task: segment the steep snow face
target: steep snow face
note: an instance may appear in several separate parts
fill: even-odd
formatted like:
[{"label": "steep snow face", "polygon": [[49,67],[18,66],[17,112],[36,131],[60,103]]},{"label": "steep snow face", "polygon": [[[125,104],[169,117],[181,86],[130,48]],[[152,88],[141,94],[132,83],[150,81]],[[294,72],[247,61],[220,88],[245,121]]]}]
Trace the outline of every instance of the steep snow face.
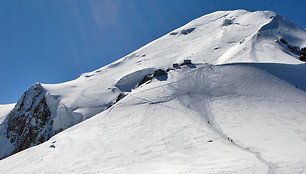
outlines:
[{"label": "steep snow face", "polygon": [[0,140],[0,144],[3,145],[0,149],[0,159],[46,141],[52,136],[57,133],[82,121],[82,116],[77,117],[76,115],[72,116],[72,111],[70,111],[60,105],[58,100],[48,94],[46,90],[40,85],[42,84],[37,83],[27,90],[20,99],[16,105],[3,106],[1,120],[0,131],[1,129]]},{"label": "steep snow face", "polygon": [[[306,33],[288,20],[270,11],[250,12],[243,10],[219,11],[199,18],[175,30],[113,63],[92,72],[82,74],[78,79],[60,84],[40,84],[38,94],[33,85],[27,92],[27,98],[22,97],[9,116],[2,117],[3,122],[0,126],[0,158],[49,139],[54,134],[94,116],[95,117],[64,132],[44,144],[8,158],[0,162],[0,171],[7,173],[22,170],[29,173],[38,173],[45,170],[51,173],[96,173],[122,173],[125,169],[135,174],[140,171],[170,173],[189,172],[198,173],[219,173],[226,172],[245,173],[250,171],[285,173],[285,165],[289,164],[289,171],[300,172],[305,165],[299,165],[297,161],[305,163],[305,153],[301,149],[305,144],[305,111],[302,106],[305,101],[305,92],[306,86],[304,80],[305,66],[298,58],[301,48],[306,46]],[[287,139],[293,140],[273,149],[277,144]],[[193,63],[175,67],[186,59]],[[224,65],[226,63],[249,63],[241,65]],[[284,137],[274,137],[285,129]],[[20,122],[25,123],[20,127],[13,126]],[[253,132],[262,125],[264,130]],[[7,165],[15,158],[16,164]],[[65,156],[59,160],[55,160],[56,156]],[[32,168],[32,163],[37,163],[37,168]],[[166,70],[167,74],[155,75]],[[84,154],[84,160],[79,158],[80,154]],[[287,151],[291,159],[285,157]],[[42,166],[51,166],[47,170]],[[295,148],[287,150],[290,145]],[[291,158],[297,155],[297,160]],[[288,116],[287,111],[292,111]],[[210,161],[216,161],[213,165]],[[178,161],[170,160],[174,158]]]},{"label": "steep snow face", "polygon": [[123,93],[132,90],[139,81],[148,73],[157,69],[166,69],[170,67],[175,63],[182,63],[184,60],[189,59],[196,63],[222,64],[248,62],[261,62],[295,64],[301,64],[302,62],[298,60],[299,53],[293,53],[287,46],[280,42],[280,38],[284,38],[291,45],[295,46],[299,49],[306,46],[306,32],[298,27],[288,20],[270,11],[264,11],[250,12],[243,10],[237,10],[233,11],[220,11],[198,18],[182,27],[177,29],[145,46],[123,58],[109,65],[95,71],[83,74],[78,79],[65,83],[52,85],[48,84],[42,84],[50,95],[55,97],[68,110],[74,115],[83,117],[83,120],[101,112],[112,105],[115,100]]},{"label": "steep snow face", "polygon": [[25,92],[12,111],[6,116],[5,120],[1,126],[2,131],[1,135],[1,144],[6,144],[11,148],[0,148],[0,158],[6,157],[6,156],[20,151],[43,142],[49,139],[53,134],[52,121],[51,112],[47,104],[45,96],[46,91],[42,87],[40,84],[36,84]]},{"label": "steep snow face", "polygon": [[[215,61],[215,64],[220,64],[240,62],[263,62],[280,63],[284,63],[299,64],[300,62],[298,59],[300,53],[301,48],[305,47],[306,43],[305,41],[306,39],[305,31],[300,28],[296,27],[293,23],[278,15],[271,15],[270,17],[271,19],[267,22],[255,32],[247,37],[243,39],[238,43],[227,51]],[[291,49],[294,48],[295,50]]]},{"label": "steep snow face", "polygon": [[113,173],[242,173],[304,173],[306,161],[306,118],[306,109],[303,105],[306,101],[306,93],[292,85],[301,79],[287,83],[282,75],[274,76],[268,70],[276,64],[265,64],[264,66],[249,64],[216,66],[197,64],[195,69],[184,66],[179,69],[169,71],[167,80],[153,79],[150,83],[146,83],[133,90],[127,96],[105,111],[88,120],[58,134],[43,144],[26,150],[0,161],[0,171],[8,174],[22,171],[26,174],[45,173]]},{"label": "steep snow face", "polygon": [[10,155],[11,153],[14,149],[14,147],[9,141],[6,137],[7,126],[7,122],[5,122],[6,119],[10,112],[14,108],[15,104],[9,104],[5,105],[0,105],[0,159],[1,159],[6,156]]}]

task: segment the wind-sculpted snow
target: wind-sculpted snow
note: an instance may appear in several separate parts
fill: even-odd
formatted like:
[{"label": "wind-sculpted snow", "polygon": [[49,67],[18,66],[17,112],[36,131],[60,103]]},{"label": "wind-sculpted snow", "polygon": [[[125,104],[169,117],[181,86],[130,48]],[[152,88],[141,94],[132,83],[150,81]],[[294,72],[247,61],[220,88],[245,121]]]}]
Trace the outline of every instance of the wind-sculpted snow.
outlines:
[{"label": "wind-sculpted snow", "polygon": [[[270,11],[250,12],[243,10],[219,11],[199,18],[175,30],[111,64],[94,71],[82,74],[78,79],[59,84],[41,84],[42,94],[31,93],[25,100],[21,99],[8,118],[7,111],[0,118],[13,121],[4,121],[0,127],[0,145],[2,154],[9,155],[3,152],[13,152],[15,147],[4,134],[10,124],[30,118],[36,120],[46,115],[46,126],[39,126],[48,133],[46,140],[53,136],[50,140],[0,161],[0,173],[63,173],[174,173],[305,173],[306,165],[306,118],[306,99],[305,64],[299,60],[302,48],[306,47],[306,32],[286,19]],[[17,133],[10,133],[10,138],[27,129],[16,127]],[[36,137],[45,131],[39,131]],[[20,107],[23,112],[16,112]],[[34,127],[26,124],[28,129]]]},{"label": "wind-sculpted snow", "polygon": [[201,173],[304,173],[306,157],[305,145],[306,125],[305,119],[306,109],[304,105],[306,98],[305,92],[259,68],[250,64],[244,64],[220,66],[204,65],[197,64],[197,68],[190,68],[185,66],[180,69],[168,71],[168,80],[162,82],[154,78],[151,83],[136,88],[124,98],[107,110],[86,121],[58,134],[44,144],[29,149],[1,161],[0,170],[9,173],[14,173],[21,170],[25,173],[73,173],[139,173]]},{"label": "wind-sculpted snow", "polygon": [[302,48],[306,45],[306,38],[305,31],[302,29],[297,27],[291,22],[286,20],[282,17],[278,15],[271,15],[270,20],[256,31],[249,36],[243,39],[238,43],[234,46],[226,51],[220,58],[215,61],[215,64],[235,63],[240,62],[254,62],[281,63],[285,63],[298,64],[302,63],[298,60],[299,54],[295,53],[291,50],[283,46],[279,41],[280,39],[285,38],[289,40],[291,44],[295,45]]},{"label": "wind-sculpted snow", "polygon": [[145,76],[149,74],[154,72],[154,69],[150,68],[151,69],[145,69],[134,72],[122,77],[119,81],[117,81],[115,85],[120,91],[125,92],[131,92],[132,89],[136,88],[139,83]]}]

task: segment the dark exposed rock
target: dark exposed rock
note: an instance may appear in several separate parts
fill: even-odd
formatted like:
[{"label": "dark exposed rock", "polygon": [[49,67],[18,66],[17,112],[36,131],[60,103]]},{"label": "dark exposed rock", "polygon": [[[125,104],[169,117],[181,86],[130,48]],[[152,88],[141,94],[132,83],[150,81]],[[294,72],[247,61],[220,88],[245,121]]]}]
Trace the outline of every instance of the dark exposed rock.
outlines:
[{"label": "dark exposed rock", "polygon": [[22,97],[18,102],[15,107],[10,113],[7,118],[7,129],[6,136],[9,140],[15,147],[14,151],[11,153],[16,153],[25,149],[41,143],[49,139],[53,135],[52,130],[52,125],[51,112],[47,104],[45,96],[46,92],[40,84],[36,84],[24,93]]},{"label": "dark exposed rock", "polygon": [[120,93],[116,100],[115,100],[114,104],[118,102],[126,96],[124,93]]},{"label": "dark exposed rock", "polygon": [[161,69],[159,69],[155,71],[154,72],[153,74],[149,74],[145,76],[144,77],[138,84],[137,86],[139,86],[150,81],[154,78],[158,79],[156,80],[160,80],[162,81],[167,79],[168,77],[168,76],[167,72]]},{"label": "dark exposed rock", "polygon": [[159,69],[155,71],[153,75],[153,77],[157,77],[165,75],[167,75],[167,74],[164,70],[160,69]]},{"label": "dark exposed rock", "polygon": [[173,68],[177,68],[176,69],[180,68],[180,67],[178,63],[174,63],[173,66]]},{"label": "dark exposed rock", "polygon": [[153,79],[153,76],[149,74],[149,75],[144,76],[144,77],[139,83],[137,86],[140,86],[145,83]]},{"label": "dark exposed rock", "polygon": [[280,40],[280,42],[286,45],[289,43],[285,40],[285,39],[281,37],[279,40]]},{"label": "dark exposed rock", "polygon": [[177,63],[175,63],[171,66],[173,67],[168,68],[166,71],[167,73],[172,70],[179,69],[180,69],[180,65]]},{"label": "dark exposed rock", "polygon": [[223,25],[224,26],[228,26],[232,24],[233,24],[233,20],[229,19],[224,19],[223,22],[222,26]]},{"label": "dark exposed rock", "polygon": [[187,59],[188,60],[184,60],[183,63],[180,64],[180,66],[191,64],[192,64],[191,60]]},{"label": "dark exposed rock", "polygon": [[300,48],[296,46],[288,45],[289,50],[293,53],[295,54],[299,54],[300,52]]},{"label": "dark exposed rock", "polygon": [[194,28],[191,28],[187,29],[183,30],[182,29],[181,34],[186,35],[194,31],[196,29]]},{"label": "dark exposed rock", "polygon": [[179,33],[177,32],[171,32],[170,35],[177,35]]},{"label": "dark exposed rock", "polygon": [[126,95],[124,93],[120,93],[116,99],[116,100],[109,104],[106,108],[106,110],[110,108],[115,104],[125,97]]},{"label": "dark exposed rock", "polygon": [[301,49],[301,55],[306,55],[306,47],[305,47]]},{"label": "dark exposed rock", "polygon": [[[181,34],[186,35],[187,35],[195,30],[194,26],[193,28],[190,28],[181,30],[180,33]],[[179,33],[179,32],[171,32],[169,35],[174,35],[172,36],[177,35],[179,34]]]},{"label": "dark exposed rock", "polygon": [[300,60],[303,61],[305,61],[306,52],[306,48],[301,48],[298,46],[291,45],[288,41],[281,37],[280,39],[279,37],[279,42],[286,46],[293,54],[298,55]]},{"label": "dark exposed rock", "polygon": [[299,56],[299,60],[306,62],[306,47],[305,47],[301,49],[301,55]]},{"label": "dark exposed rock", "polygon": [[299,58],[299,60],[306,62],[306,56],[304,55],[300,55]]},{"label": "dark exposed rock", "polygon": [[184,66],[185,65],[189,67],[190,68],[196,68],[196,65],[192,63],[190,59],[187,59],[183,61],[184,62],[180,64],[180,66]]}]

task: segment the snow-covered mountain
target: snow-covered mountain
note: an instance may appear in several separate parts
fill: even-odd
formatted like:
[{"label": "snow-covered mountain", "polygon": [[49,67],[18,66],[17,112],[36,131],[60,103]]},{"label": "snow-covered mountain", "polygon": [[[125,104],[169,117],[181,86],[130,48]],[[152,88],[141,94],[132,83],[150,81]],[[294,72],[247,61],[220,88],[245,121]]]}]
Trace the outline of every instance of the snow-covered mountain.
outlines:
[{"label": "snow-covered mountain", "polygon": [[270,11],[250,12],[243,10],[219,11],[199,18],[175,30],[111,64],[89,73],[82,74],[78,79],[60,84],[36,84],[29,88],[15,105],[0,106],[0,158],[8,157],[0,161],[0,173],[84,173],[267,173],[306,173],[306,83],[305,79],[306,65],[302,62],[306,45],[306,32],[288,20]]}]

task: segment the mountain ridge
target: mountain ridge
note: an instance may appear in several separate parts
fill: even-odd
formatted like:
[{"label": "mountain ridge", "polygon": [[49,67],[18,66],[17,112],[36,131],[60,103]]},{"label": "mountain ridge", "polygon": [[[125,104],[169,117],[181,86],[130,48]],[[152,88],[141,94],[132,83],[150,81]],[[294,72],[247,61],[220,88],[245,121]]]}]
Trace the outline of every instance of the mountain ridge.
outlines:
[{"label": "mountain ridge", "polygon": [[[168,134],[167,127],[174,132],[182,130],[182,139],[176,136],[173,140],[170,133],[168,138],[170,142],[159,146],[166,151],[168,146],[175,150],[189,147],[180,141],[185,140],[193,146],[198,138],[201,143],[208,144],[217,141],[217,146],[222,147],[229,160],[234,157],[229,150],[230,148],[237,157],[237,168],[230,168],[229,171],[248,171],[239,164],[242,156],[237,154],[248,154],[247,160],[252,161],[247,165],[254,170],[258,167],[262,172],[266,170],[271,174],[277,170],[284,172],[283,161],[287,161],[279,150],[278,158],[274,158],[270,146],[279,141],[273,136],[280,126],[287,130],[286,138],[291,136],[298,144],[287,143],[299,150],[304,143],[300,138],[306,130],[302,128],[305,121],[302,116],[306,111],[300,108],[305,99],[306,83],[302,82],[305,64],[298,59],[301,54],[301,49],[306,46],[306,32],[286,19],[270,11],[250,12],[243,10],[220,11],[198,18],[183,26],[150,43],[130,54],[108,65],[94,71],[83,74],[77,79],[59,84],[36,84],[25,93],[35,88],[43,89],[44,93],[36,106],[21,114],[22,118],[40,123],[43,113],[47,112],[48,118],[46,124],[40,125],[35,135],[43,133],[47,124],[51,123],[51,128],[47,132],[43,142],[51,138],[51,140],[0,161],[0,171],[11,172],[5,165],[18,156],[23,156],[31,152],[35,160],[42,155],[40,162],[53,166],[49,171],[67,172],[74,164],[70,164],[57,170],[50,162],[54,162],[53,157],[49,156],[50,161],[42,162],[45,152],[57,151],[57,147],[65,149],[55,154],[66,154],[65,150],[73,153],[66,158],[80,160],[73,154],[87,148],[85,144],[78,148],[60,137],[69,138],[69,132],[81,132],[76,129],[91,129],[87,125],[92,125],[99,132],[108,132],[106,136],[100,133],[98,137],[111,138],[108,142],[98,141],[92,130],[90,134],[83,133],[81,137],[74,133],[72,137],[74,141],[90,142],[94,150],[100,145],[106,149],[111,145],[121,149],[110,148],[110,152],[115,154],[128,153],[131,157],[121,157],[122,163],[133,164],[133,155],[137,159],[147,159],[146,152],[150,155],[150,151],[145,151],[143,156],[132,151],[124,152],[120,137],[131,142],[129,148],[133,149],[133,143],[143,143],[132,140],[133,136],[140,137],[144,144],[149,143],[150,136],[157,139],[163,137],[163,133]],[[273,132],[267,135],[249,132],[261,140],[258,143],[240,133],[232,124],[237,124],[244,128],[249,123],[236,123],[235,119],[244,121],[243,113],[252,115],[250,126],[254,128],[259,126],[257,122],[263,124],[264,129]],[[3,122],[0,127],[4,134],[0,134],[0,144],[7,144],[0,150],[0,157],[2,158],[19,151],[2,135],[11,135],[9,123]],[[164,122],[166,126],[156,135],[153,131],[159,126],[149,124],[146,119],[150,120],[155,124],[160,122],[146,113],[148,112],[163,120],[158,114],[167,115],[173,106],[178,108],[170,111],[178,114],[179,120],[173,122],[168,115]],[[284,126],[284,120],[288,119],[281,107],[298,110],[292,114],[302,122],[297,124],[295,120],[291,121],[302,135],[295,135],[291,129]],[[105,172],[115,164],[125,168],[126,164],[120,165],[120,158],[112,163],[107,151],[97,151],[111,161],[105,164]],[[20,145],[29,144],[21,148],[16,148],[22,150],[42,142],[34,140],[30,143],[25,143],[30,136],[26,135],[21,141]],[[97,163],[89,164],[90,158],[99,158],[90,152],[86,164],[93,166],[95,172],[103,172],[95,167]],[[116,130],[108,130],[107,123],[117,128],[121,135],[112,140],[111,135],[115,134]],[[36,103],[35,95],[21,100],[17,103]],[[32,165],[21,157],[17,169]],[[8,113],[7,120],[12,120],[20,104],[17,104],[12,112]],[[299,171],[303,170],[293,160],[289,161],[296,169],[292,166],[292,171]],[[23,132],[34,127],[27,123],[22,129],[12,133]],[[37,118],[30,111],[36,108],[41,111]],[[110,113],[117,121],[109,123],[107,119]],[[259,116],[249,110],[256,110],[269,118]],[[147,134],[147,138],[139,131],[137,126],[142,127]],[[62,143],[74,147],[75,152],[68,150]],[[41,165],[36,169],[32,167],[29,172],[45,169]],[[242,103],[247,101],[258,107],[253,108]],[[159,154],[158,148],[150,147],[155,155]],[[80,165],[75,165],[84,173],[89,172]],[[101,129],[90,120],[99,120]],[[273,112],[278,113],[281,121],[273,117]],[[202,133],[203,138],[195,136],[198,130]],[[186,172],[193,170],[185,166],[181,169]],[[174,172],[173,166],[169,164],[167,169]],[[271,128],[264,121],[273,122]],[[223,119],[222,114],[234,120]],[[196,128],[190,127],[187,123],[199,126]],[[184,130],[195,133],[189,136]],[[202,167],[196,168],[197,172],[203,171]],[[233,111],[236,105],[241,111]],[[234,115],[219,111],[223,109]],[[223,122],[227,123],[225,127],[219,126]],[[293,96],[284,95],[289,91]],[[275,88],[275,93],[267,89]],[[129,172],[137,171],[137,166]],[[123,128],[129,129],[131,133],[126,132]],[[273,161],[277,161],[282,164],[276,165]],[[199,159],[205,161],[203,154]],[[125,138],[124,133],[132,136]],[[134,118],[141,119],[134,123]],[[212,150],[217,154],[221,155],[218,151]],[[196,157],[188,155],[184,158]],[[59,135],[52,136],[63,130]],[[145,92],[145,97],[139,94]],[[150,108],[155,108],[155,114]],[[231,147],[231,142],[237,149]],[[235,112],[240,113],[236,118]],[[266,150],[260,152],[261,147]],[[300,156],[299,160],[306,160]],[[227,169],[221,166],[222,171]],[[112,114],[117,109],[118,113]],[[127,121],[122,115],[127,116]],[[295,151],[289,152],[296,155]],[[283,144],[282,148],[288,148]],[[195,147],[190,149],[197,151]],[[87,136],[94,139],[84,138]],[[253,148],[248,145],[254,144]],[[146,91],[157,91],[151,93]],[[269,101],[272,109],[269,108]],[[186,117],[183,113],[188,113]]]}]

